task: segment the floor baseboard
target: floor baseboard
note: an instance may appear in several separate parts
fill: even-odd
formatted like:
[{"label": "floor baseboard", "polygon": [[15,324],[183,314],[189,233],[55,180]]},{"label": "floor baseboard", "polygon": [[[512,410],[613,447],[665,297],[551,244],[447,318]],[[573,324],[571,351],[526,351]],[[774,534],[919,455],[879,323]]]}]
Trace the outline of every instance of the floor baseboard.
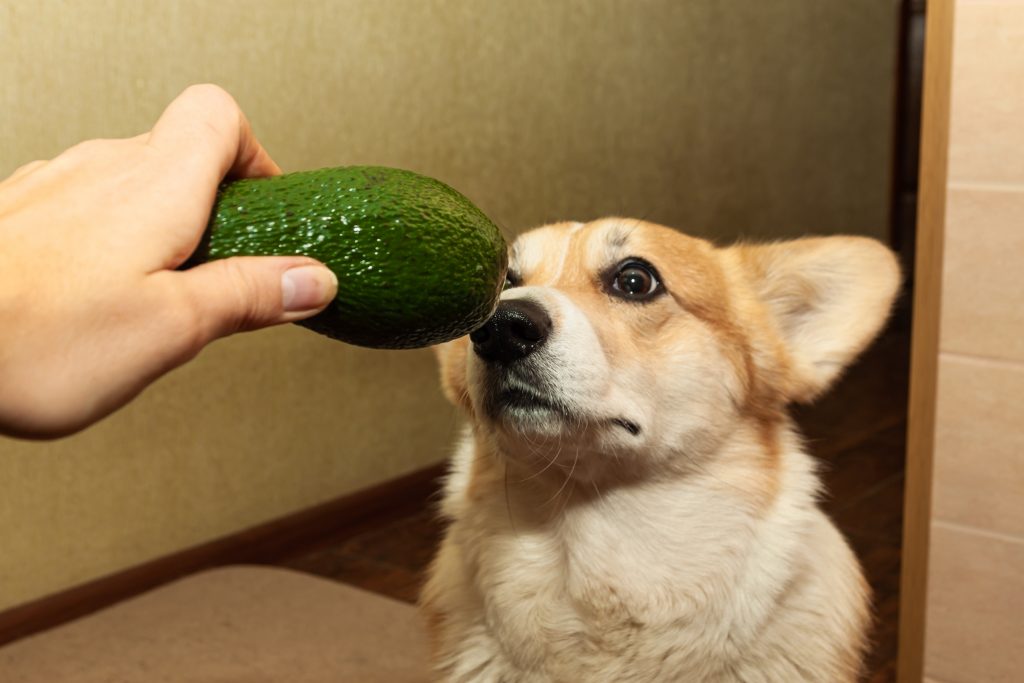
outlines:
[{"label": "floor baseboard", "polygon": [[279,558],[299,549],[358,533],[369,524],[422,508],[438,490],[445,464],[440,463],[245,530],[186,549],[7,610],[0,613],[0,646],[78,618],[176,579],[205,569],[232,564],[272,564]]}]

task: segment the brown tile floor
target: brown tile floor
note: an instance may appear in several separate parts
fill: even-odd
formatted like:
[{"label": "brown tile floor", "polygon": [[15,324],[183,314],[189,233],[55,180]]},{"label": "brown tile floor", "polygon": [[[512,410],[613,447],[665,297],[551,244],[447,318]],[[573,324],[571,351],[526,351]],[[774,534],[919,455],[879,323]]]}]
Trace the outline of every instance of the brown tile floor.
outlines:
[{"label": "brown tile floor", "polygon": [[[899,577],[909,340],[905,327],[897,321],[831,392],[816,404],[794,411],[813,453],[820,458],[827,491],[823,504],[850,541],[862,563],[874,591],[876,620],[872,650],[868,662],[868,683],[889,683],[895,680]],[[321,575],[410,602],[415,601],[422,574],[438,544],[442,530],[431,510],[417,506],[348,535],[281,561],[282,565]]]}]

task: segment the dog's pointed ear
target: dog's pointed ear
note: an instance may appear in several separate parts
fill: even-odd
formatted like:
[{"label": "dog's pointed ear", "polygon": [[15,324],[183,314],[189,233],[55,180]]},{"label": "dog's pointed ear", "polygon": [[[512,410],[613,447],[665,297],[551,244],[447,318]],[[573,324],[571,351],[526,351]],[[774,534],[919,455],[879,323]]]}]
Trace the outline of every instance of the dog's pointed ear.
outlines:
[{"label": "dog's pointed ear", "polygon": [[788,399],[808,402],[827,389],[876,336],[886,321],[900,284],[899,265],[893,253],[876,240],[860,237],[837,236],[807,238],[761,245],[737,245],[726,250],[736,260],[755,294],[767,307],[788,352],[791,380]]},{"label": "dog's pointed ear", "polygon": [[442,389],[447,399],[456,406],[467,411],[471,410],[466,373],[466,365],[469,342],[468,337],[462,337],[449,342],[431,347],[438,361]]}]

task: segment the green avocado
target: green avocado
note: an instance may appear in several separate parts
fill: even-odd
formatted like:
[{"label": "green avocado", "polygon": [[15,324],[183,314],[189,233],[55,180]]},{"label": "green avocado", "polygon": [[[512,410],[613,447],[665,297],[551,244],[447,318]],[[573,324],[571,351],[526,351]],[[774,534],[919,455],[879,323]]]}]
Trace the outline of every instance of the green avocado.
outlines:
[{"label": "green avocado", "polygon": [[298,324],[347,343],[376,348],[413,348],[441,343],[467,334],[483,324],[493,312],[504,283],[507,264],[506,244],[497,226],[465,197],[442,182],[409,171],[382,167],[341,167],[294,173],[268,178],[238,180],[221,185],[206,233],[185,267],[211,260],[244,255],[305,255],[322,261],[339,277],[338,296],[323,312]]}]

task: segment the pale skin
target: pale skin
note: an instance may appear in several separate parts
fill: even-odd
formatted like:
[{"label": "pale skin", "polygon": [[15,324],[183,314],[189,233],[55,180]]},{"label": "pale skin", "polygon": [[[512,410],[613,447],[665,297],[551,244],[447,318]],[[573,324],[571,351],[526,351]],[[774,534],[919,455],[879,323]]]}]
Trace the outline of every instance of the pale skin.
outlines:
[{"label": "pale skin", "polygon": [[231,96],[214,85],[191,86],[169,105],[151,131],[130,139],[94,140],[77,145],[51,160],[28,163],[0,183],[0,433],[29,438],[54,438],[79,431],[125,405],[158,377],[192,359],[210,342],[228,335],[306,318],[322,310],[336,294],[337,280],[320,262],[304,257],[240,257],[212,262],[184,271],[176,270],[194,250],[205,228],[218,185],[224,177],[270,176],[282,172],[253,135],[249,123]]}]

